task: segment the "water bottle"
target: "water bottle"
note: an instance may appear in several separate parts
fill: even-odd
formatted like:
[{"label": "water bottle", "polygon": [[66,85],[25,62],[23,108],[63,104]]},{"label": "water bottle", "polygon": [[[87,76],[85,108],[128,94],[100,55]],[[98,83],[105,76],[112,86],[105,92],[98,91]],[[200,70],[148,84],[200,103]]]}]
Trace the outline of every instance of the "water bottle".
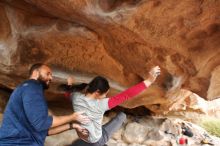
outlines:
[{"label": "water bottle", "polygon": [[183,137],[179,137],[181,138],[178,138],[178,145],[181,146],[187,146],[188,144],[188,139]]}]

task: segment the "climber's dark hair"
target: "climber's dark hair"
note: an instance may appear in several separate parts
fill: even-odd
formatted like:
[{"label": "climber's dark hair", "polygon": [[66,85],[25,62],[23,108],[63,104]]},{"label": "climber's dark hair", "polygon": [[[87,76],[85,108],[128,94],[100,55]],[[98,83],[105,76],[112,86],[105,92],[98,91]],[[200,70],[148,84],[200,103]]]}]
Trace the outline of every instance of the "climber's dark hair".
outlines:
[{"label": "climber's dark hair", "polygon": [[102,94],[108,91],[110,87],[108,81],[104,77],[99,76],[95,77],[89,84],[84,83],[76,85],[68,86],[70,85],[65,85],[63,84],[59,86],[60,89],[68,92],[83,91],[84,89],[86,93],[93,93],[97,91],[101,94]]},{"label": "climber's dark hair", "polygon": [[107,79],[103,78],[105,77],[98,76],[96,77],[88,84],[88,88],[87,88],[86,92],[91,93],[93,93],[97,91],[101,94],[102,94],[108,91],[110,87],[108,82]]},{"label": "climber's dark hair", "polygon": [[62,84],[58,86],[58,90],[60,91],[71,92],[75,92],[84,90],[87,86],[89,84],[83,83],[82,84],[72,85]]}]

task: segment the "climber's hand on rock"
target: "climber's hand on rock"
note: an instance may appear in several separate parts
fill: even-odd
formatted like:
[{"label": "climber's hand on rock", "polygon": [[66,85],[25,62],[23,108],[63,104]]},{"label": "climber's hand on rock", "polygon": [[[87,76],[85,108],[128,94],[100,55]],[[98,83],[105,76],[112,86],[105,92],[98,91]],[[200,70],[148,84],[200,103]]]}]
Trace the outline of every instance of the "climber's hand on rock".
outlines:
[{"label": "climber's hand on rock", "polygon": [[148,79],[144,81],[144,82],[146,86],[150,86],[156,79],[160,74],[161,73],[160,68],[159,66],[157,66],[153,67],[149,72],[149,76]]},{"label": "climber's hand on rock", "polygon": [[74,78],[71,76],[70,75],[67,79],[67,84],[69,85],[73,85],[74,82]]}]

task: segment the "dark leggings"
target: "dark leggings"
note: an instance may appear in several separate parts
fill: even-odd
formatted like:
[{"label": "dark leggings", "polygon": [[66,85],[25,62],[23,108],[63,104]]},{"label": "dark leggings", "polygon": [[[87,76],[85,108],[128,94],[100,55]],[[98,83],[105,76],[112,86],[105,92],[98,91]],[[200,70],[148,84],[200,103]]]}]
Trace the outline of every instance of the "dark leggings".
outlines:
[{"label": "dark leggings", "polygon": [[84,141],[80,139],[76,140],[72,145],[73,146],[104,146],[108,141],[114,132],[115,132],[120,129],[120,128],[125,121],[126,119],[126,114],[122,112],[119,113],[115,116],[117,117],[115,117],[110,121],[104,125],[102,127],[102,136],[98,142],[94,143],[87,143]]}]

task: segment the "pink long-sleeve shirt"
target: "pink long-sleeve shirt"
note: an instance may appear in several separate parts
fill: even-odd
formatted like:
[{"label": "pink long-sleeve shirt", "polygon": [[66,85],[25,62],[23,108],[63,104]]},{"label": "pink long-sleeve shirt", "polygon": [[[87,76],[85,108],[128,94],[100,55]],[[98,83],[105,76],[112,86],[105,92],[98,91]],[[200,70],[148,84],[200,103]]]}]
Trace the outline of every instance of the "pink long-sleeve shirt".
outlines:
[{"label": "pink long-sleeve shirt", "polygon": [[108,103],[109,109],[113,108],[118,105],[119,105],[127,100],[128,100],[134,97],[141,92],[147,88],[147,86],[143,83],[145,82],[142,82],[138,84],[132,87],[131,87],[124,91],[114,96],[110,97]]}]

